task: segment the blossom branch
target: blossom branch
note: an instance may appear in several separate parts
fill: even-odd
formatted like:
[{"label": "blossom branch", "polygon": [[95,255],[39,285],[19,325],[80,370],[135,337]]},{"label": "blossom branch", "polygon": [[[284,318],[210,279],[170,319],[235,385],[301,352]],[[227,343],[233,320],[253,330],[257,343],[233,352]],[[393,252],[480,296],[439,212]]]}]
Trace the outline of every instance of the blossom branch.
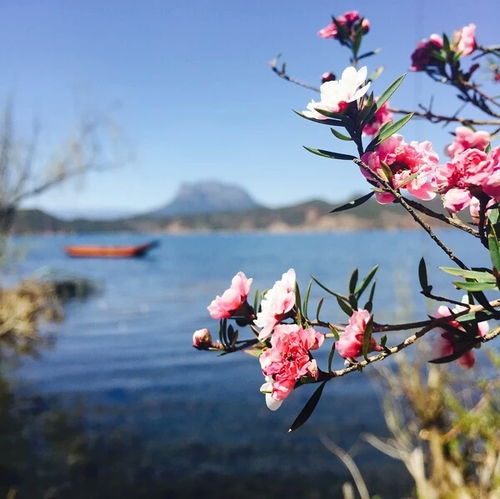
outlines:
[{"label": "blossom branch", "polygon": [[[330,379],[343,376],[354,371],[358,371],[370,364],[380,361],[408,347],[416,342],[420,338],[443,322],[443,318],[430,320],[429,323],[414,334],[408,337],[404,341],[393,347],[385,347],[384,351],[376,355],[369,356],[362,361],[354,363],[346,368],[328,373],[323,373],[323,380]],[[477,339],[477,343],[485,343],[492,340],[500,335],[500,326],[498,326],[484,336]],[[456,318],[472,311],[477,312],[484,310],[483,306],[474,306],[468,311],[463,311],[446,318],[448,321],[450,317]],[[490,303],[491,306],[500,306],[500,299]]]},{"label": "blossom branch", "polygon": [[356,157],[353,161],[365,171],[369,173],[373,178],[396,198],[397,202],[399,202],[419,225],[424,229],[435,243],[446,253],[448,257],[462,269],[467,270],[468,268],[453,252],[453,251],[442,242],[432,230],[430,226],[422,220],[422,219],[406,201],[400,193],[395,189],[385,180],[362,161]]},{"label": "blossom branch", "polygon": [[458,229],[468,233],[478,238],[480,237],[479,232],[466,224],[459,219],[446,216],[446,215],[436,212],[423,205],[422,204],[403,196],[402,197],[408,205],[409,205],[413,208],[428,216],[432,217]]},{"label": "blossom branch", "polygon": [[430,110],[426,110],[423,112],[415,111],[411,111],[392,107],[388,109],[395,114],[399,114],[406,115],[412,113],[416,117],[422,118],[426,119],[432,123],[438,123],[442,122],[449,123],[456,122],[460,123],[464,125],[493,126],[500,126],[500,120],[480,120],[472,119],[456,116],[447,116],[434,113]]}]

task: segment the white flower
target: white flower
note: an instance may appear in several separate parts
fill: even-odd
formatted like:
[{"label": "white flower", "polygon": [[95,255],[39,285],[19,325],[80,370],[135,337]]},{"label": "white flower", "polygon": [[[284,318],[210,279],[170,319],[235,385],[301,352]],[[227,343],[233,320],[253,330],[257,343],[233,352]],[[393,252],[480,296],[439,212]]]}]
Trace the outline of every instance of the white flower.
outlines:
[{"label": "white flower", "polygon": [[272,376],[265,376],[265,382],[260,388],[261,393],[265,394],[265,399],[267,407],[272,411],[276,411],[282,405],[282,401],[274,399],[272,396]]},{"label": "white flower", "polygon": [[269,337],[275,327],[295,305],[295,293],[296,275],[294,269],[289,269],[286,273],[282,274],[281,280],[276,281],[272,288],[266,293],[261,303],[261,310],[258,314],[254,323],[257,327],[262,328],[259,334],[259,340],[262,341]]},{"label": "white flower", "polygon": [[343,72],[340,80],[328,81],[322,84],[320,88],[321,101],[317,102],[313,100],[307,105],[307,110],[302,113],[305,117],[317,119],[325,119],[328,118],[317,110],[322,110],[334,113],[342,111],[342,104],[347,104],[358,100],[365,95],[370,86],[370,82],[363,86],[367,76],[367,67],[365,66],[358,70],[349,65]]}]

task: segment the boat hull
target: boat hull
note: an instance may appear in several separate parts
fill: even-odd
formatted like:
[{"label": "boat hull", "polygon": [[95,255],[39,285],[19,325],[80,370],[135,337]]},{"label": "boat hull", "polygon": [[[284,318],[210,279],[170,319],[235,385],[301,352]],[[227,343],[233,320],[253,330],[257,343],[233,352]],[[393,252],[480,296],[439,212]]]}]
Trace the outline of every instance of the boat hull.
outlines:
[{"label": "boat hull", "polygon": [[91,245],[71,245],[64,248],[65,253],[70,257],[81,258],[131,258],[144,256],[148,251],[158,244],[155,242],[139,245],[117,246]]}]

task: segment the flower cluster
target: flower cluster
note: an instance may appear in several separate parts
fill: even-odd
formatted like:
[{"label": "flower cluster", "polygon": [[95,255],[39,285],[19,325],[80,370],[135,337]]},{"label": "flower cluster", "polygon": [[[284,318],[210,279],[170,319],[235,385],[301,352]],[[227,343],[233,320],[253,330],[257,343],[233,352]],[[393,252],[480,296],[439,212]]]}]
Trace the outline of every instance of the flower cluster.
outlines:
[{"label": "flower cluster", "polygon": [[454,213],[462,210],[470,205],[474,197],[478,198],[483,195],[500,202],[500,148],[496,147],[488,153],[476,148],[466,149],[459,153],[455,154],[452,160],[436,169],[436,183],[438,191],[443,195],[443,201],[445,208]]},{"label": "flower cluster", "polygon": [[291,325],[280,325],[276,326],[271,337],[271,348],[264,350],[260,357],[260,363],[263,373],[266,377],[266,383],[261,387],[261,391],[266,394],[266,404],[272,410],[276,410],[295,387],[297,381],[304,376],[309,376],[317,380],[319,371],[315,360],[310,357],[310,351],[318,349],[323,343],[325,336],[311,328],[304,329],[296,324]]},{"label": "flower cluster", "polygon": [[[368,325],[372,319],[372,317],[369,311],[364,309],[359,310],[354,310],[344,331],[340,333],[340,339],[336,342],[335,347],[339,354],[344,358],[354,358],[360,356],[363,350],[363,345],[365,333]],[[374,338],[370,336],[368,351],[383,350],[376,342]]]},{"label": "flower cluster", "polygon": [[[406,143],[401,135],[394,135],[380,144],[375,150],[364,154],[361,159],[368,167],[385,180],[391,184],[394,189],[406,188],[413,196],[423,200],[429,200],[435,198],[435,184],[434,173],[435,167],[439,161],[439,157],[432,148],[430,141]],[[376,193],[377,201],[382,204],[391,203],[394,199],[394,194],[378,189]],[[380,188],[381,187],[370,173],[362,169],[362,173],[373,183]]]},{"label": "flower cluster", "polygon": [[320,88],[320,93],[321,97],[319,102],[312,100],[307,106],[307,110],[302,112],[303,116],[310,118],[321,120],[327,119],[327,116],[320,111],[325,111],[329,113],[338,113],[344,111],[350,103],[358,101],[369,89],[370,83],[365,84],[367,76],[367,68],[365,66],[358,70],[351,66],[344,69],[340,80],[330,80],[323,83]]},{"label": "flower cluster", "polygon": [[412,63],[410,68],[414,71],[423,71],[432,70],[435,68],[443,68],[445,63],[450,57],[456,55],[458,57],[467,56],[471,54],[476,50],[477,44],[475,36],[476,26],[472,23],[458,30],[454,31],[451,42],[446,46],[444,42],[443,37],[437,34],[433,34],[427,39],[422,40],[417,46],[411,56]]},{"label": "flower cluster", "polygon": [[352,10],[354,11],[348,11],[341,15],[335,18],[332,17],[332,22],[318,32],[318,36],[327,39],[338,39],[341,41],[352,40],[360,29],[365,33],[369,32],[370,26],[369,20],[361,17],[358,11]]}]

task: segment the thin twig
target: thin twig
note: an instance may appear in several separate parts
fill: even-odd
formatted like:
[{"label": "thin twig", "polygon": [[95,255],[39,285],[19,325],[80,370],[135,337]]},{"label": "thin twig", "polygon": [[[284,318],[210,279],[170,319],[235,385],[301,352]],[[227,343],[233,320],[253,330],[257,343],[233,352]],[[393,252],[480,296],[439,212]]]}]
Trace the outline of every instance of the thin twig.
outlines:
[{"label": "thin twig", "polygon": [[455,218],[449,217],[443,214],[434,211],[423,205],[422,204],[403,196],[401,197],[412,207],[425,214],[426,215],[439,220],[447,224],[472,235],[475,237],[479,238],[479,234],[477,230],[469,226],[460,220]]},{"label": "thin twig", "polygon": [[456,122],[460,123],[464,125],[477,125],[481,126],[485,125],[498,126],[500,125],[500,120],[482,120],[470,119],[462,117],[454,116],[448,116],[436,114],[428,110],[426,112],[412,111],[396,108],[391,107],[389,110],[394,113],[407,115],[408,114],[413,113],[414,116],[426,119],[433,123],[448,122],[446,123]]}]

